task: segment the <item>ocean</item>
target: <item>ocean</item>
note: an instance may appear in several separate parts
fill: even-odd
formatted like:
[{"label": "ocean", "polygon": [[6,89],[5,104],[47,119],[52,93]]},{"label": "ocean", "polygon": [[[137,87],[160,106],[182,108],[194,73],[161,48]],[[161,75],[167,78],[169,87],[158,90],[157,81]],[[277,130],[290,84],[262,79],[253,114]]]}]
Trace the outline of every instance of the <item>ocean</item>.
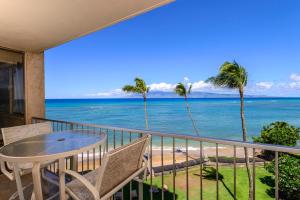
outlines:
[{"label": "ocean", "polygon": [[[97,124],[136,129],[144,129],[145,125],[144,120],[144,108],[142,99],[46,99],[46,118],[53,119],[76,122]],[[240,103],[238,98],[206,98],[204,99],[189,99],[192,114],[195,120],[201,136],[206,136],[216,138],[242,140],[240,114]],[[247,98],[245,101],[245,112],[248,135],[250,140],[255,136],[259,135],[263,126],[276,121],[285,121],[295,126],[300,127],[300,98]],[[173,99],[148,99],[149,126],[151,130],[169,133],[173,133],[195,135],[192,125],[187,113],[184,100],[179,98]]]}]

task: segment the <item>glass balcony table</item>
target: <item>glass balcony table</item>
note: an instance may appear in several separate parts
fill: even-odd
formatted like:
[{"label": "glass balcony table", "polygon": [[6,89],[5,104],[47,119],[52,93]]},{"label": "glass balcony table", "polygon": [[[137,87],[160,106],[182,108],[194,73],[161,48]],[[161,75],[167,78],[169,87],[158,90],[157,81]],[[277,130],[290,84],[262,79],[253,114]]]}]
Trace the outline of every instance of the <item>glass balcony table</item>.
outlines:
[{"label": "glass balcony table", "polygon": [[[69,130],[71,131],[54,132],[50,134],[46,134],[32,137],[20,140],[9,144],[0,148],[0,160],[13,164],[14,168],[14,173],[19,173],[18,164],[23,163],[33,163],[32,173],[34,189],[34,193],[33,197],[38,200],[42,200],[43,198],[41,182],[41,178],[40,169],[41,163],[48,161],[55,160],[59,160],[59,169],[65,166],[65,158],[74,156],[105,144],[107,137],[106,133],[95,133],[87,131],[81,130]],[[20,200],[25,197],[18,191]],[[64,199],[64,194],[60,193],[61,199]]]}]

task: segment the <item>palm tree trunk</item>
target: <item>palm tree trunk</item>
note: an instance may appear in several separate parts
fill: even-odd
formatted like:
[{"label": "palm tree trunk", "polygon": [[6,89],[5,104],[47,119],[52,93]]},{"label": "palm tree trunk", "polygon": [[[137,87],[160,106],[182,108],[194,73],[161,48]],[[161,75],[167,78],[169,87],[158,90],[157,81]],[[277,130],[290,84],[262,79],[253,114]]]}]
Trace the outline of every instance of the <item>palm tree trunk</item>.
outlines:
[{"label": "palm tree trunk", "polygon": [[146,130],[149,130],[148,121],[147,105],[146,97],[144,97],[144,107],[145,121],[145,126]]},{"label": "palm tree trunk", "polygon": [[[243,139],[244,142],[248,141],[247,140],[247,134],[245,122],[244,105],[244,88],[242,87],[239,88],[240,98],[240,113],[242,125]],[[252,200],[253,198],[253,180],[250,169],[250,165],[248,152],[248,148],[245,147],[244,150],[245,156],[245,160],[248,177],[249,185],[249,200]]]},{"label": "palm tree trunk", "polygon": [[186,106],[188,113],[189,117],[192,122],[193,127],[198,137],[199,135],[200,137],[199,132],[197,128],[194,120],[193,120],[189,105],[187,99],[186,95],[185,98]]}]

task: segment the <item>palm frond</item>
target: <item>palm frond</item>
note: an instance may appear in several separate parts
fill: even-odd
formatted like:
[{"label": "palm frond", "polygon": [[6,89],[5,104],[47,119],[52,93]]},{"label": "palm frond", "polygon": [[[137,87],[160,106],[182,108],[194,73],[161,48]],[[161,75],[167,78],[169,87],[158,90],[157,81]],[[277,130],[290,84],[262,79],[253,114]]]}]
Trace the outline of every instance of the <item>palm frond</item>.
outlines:
[{"label": "palm frond", "polygon": [[144,80],[138,77],[137,76],[134,80],[135,82],[135,86],[133,85],[126,85],[121,89],[125,92],[130,93],[135,93],[142,94],[143,97],[146,98],[146,94],[149,92],[150,88],[148,87],[147,86]]},{"label": "palm frond", "polygon": [[211,83],[214,84],[215,80],[215,77],[210,77],[204,81],[207,83]]},{"label": "palm frond", "polygon": [[180,96],[186,96],[187,95],[187,91],[183,83],[178,83],[175,88],[174,90],[175,92],[176,93]]},{"label": "palm frond", "polygon": [[221,87],[234,88],[238,88],[243,87],[247,85],[247,78],[248,76],[245,68],[244,68],[235,61],[231,62],[233,63],[228,62],[224,62],[224,64],[220,67],[219,74],[218,74],[214,77],[209,78],[206,82],[209,82],[216,86]]},{"label": "palm frond", "polygon": [[130,93],[136,93],[137,89],[135,86],[130,85],[126,85],[121,89],[125,92]]},{"label": "palm frond", "polygon": [[147,93],[149,91],[147,86],[144,80],[138,77],[136,77],[134,81],[135,81],[136,87],[138,89],[139,93]]}]

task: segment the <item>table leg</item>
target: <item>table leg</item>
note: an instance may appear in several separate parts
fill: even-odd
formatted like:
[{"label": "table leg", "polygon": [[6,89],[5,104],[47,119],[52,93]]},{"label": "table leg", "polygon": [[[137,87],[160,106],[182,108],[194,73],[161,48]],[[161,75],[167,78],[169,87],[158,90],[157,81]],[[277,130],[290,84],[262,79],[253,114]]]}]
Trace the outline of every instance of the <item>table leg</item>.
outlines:
[{"label": "table leg", "polygon": [[42,200],[43,198],[41,182],[40,165],[40,163],[36,162],[33,165],[32,171],[32,175],[34,188],[34,196],[36,200]]},{"label": "table leg", "polygon": [[59,160],[59,180],[60,196],[60,200],[64,200],[66,199],[65,190],[65,171],[64,173],[65,169],[65,160],[66,159],[62,158],[60,159]]},{"label": "table leg", "polygon": [[23,189],[20,176],[20,171],[17,163],[14,163],[13,165],[13,169],[16,182],[17,189],[19,198],[21,200],[25,200],[24,196]]},{"label": "table leg", "polygon": [[34,191],[31,196],[31,200],[36,200],[35,197]]}]

